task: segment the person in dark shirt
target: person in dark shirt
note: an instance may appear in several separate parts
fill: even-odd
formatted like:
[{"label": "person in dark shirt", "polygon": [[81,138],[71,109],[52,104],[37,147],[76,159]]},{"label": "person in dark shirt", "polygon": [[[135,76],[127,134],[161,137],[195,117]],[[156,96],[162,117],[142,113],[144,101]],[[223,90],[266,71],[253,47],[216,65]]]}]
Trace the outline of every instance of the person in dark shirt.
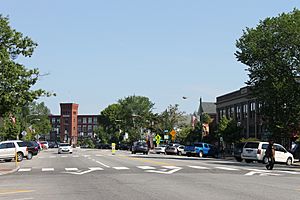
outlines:
[{"label": "person in dark shirt", "polygon": [[269,144],[266,150],[265,155],[268,159],[268,163],[267,163],[266,167],[268,170],[272,170],[274,166],[275,160],[275,154],[274,143],[272,139],[271,141],[270,139]]}]

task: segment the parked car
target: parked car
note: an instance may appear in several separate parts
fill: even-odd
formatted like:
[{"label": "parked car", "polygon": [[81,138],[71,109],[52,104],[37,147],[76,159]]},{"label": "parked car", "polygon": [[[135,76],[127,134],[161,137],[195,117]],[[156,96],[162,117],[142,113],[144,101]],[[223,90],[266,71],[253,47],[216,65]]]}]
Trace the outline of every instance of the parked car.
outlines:
[{"label": "parked car", "polygon": [[204,157],[209,156],[216,157],[217,155],[217,148],[216,148],[212,145],[207,143],[199,142],[200,143],[195,143],[192,145],[185,146],[184,150],[187,156],[195,155],[200,157]]},{"label": "parked car", "polygon": [[72,154],[73,153],[73,149],[71,145],[68,143],[60,143],[58,150],[58,154],[64,153],[68,153]]},{"label": "parked car", "polygon": [[29,160],[33,158],[32,157],[37,155],[39,151],[38,146],[37,144],[31,141],[26,141],[22,142],[27,146],[28,154],[26,158]]},{"label": "parked car", "polygon": [[291,150],[290,153],[292,153],[294,157],[294,159],[300,161],[300,143],[296,143]]},{"label": "parked car", "polygon": [[57,142],[54,142],[52,141],[47,144],[49,144],[49,148],[58,148],[58,146]]},{"label": "parked car", "polygon": [[131,149],[132,154],[139,153],[148,154],[149,150],[148,146],[146,142],[134,142],[134,143]]},{"label": "parked car", "polygon": [[184,146],[179,144],[174,144],[170,146],[168,146],[165,148],[165,152],[166,154],[170,154],[183,155],[184,153]]},{"label": "parked car", "polygon": [[9,140],[11,141],[6,141],[0,142],[0,159],[2,159],[6,161],[6,162],[10,162],[11,160],[16,158],[16,153],[17,155],[17,159],[18,161],[22,161],[24,157],[27,157],[28,155],[28,149],[26,145],[20,140]]},{"label": "parked car", "polygon": [[243,160],[241,155],[243,151],[243,148],[245,144],[245,142],[243,142],[235,144],[234,149],[234,155],[235,159],[239,162],[243,162],[241,161]]},{"label": "parked car", "polygon": [[165,154],[166,154],[165,148],[166,150],[167,145],[160,145],[154,148],[154,153],[158,154],[162,154],[160,153]]},{"label": "parked car", "polygon": [[[249,163],[253,161],[258,161],[260,162],[267,163],[268,160],[265,155],[265,152],[268,146],[268,142],[247,142],[244,147],[243,150],[242,155],[242,159],[245,159],[245,162]],[[275,162],[282,163],[286,163],[287,165],[291,165],[294,161],[294,159],[293,155],[289,152],[281,145],[280,144],[274,143],[275,155]]]},{"label": "parked car", "polygon": [[48,149],[49,147],[49,145],[47,141],[40,141],[41,145],[43,149]]}]

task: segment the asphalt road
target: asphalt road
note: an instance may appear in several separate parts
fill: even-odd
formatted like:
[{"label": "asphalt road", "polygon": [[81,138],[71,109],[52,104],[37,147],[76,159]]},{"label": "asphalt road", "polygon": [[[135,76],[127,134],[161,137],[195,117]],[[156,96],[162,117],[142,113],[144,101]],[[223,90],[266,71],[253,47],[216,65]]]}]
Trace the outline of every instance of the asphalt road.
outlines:
[{"label": "asphalt road", "polygon": [[150,154],[146,155],[133,155],[125,151],[117,151],[115,155],[106,150],[75,149],[73,154],[57,154],[57,149],[51,149],[42,152],[31,160],[21,161],[19,170],[14,173],[0,176],[0,200],[26,200],[37,199],[80,200],[85,199],[94,200],[128,200],[181,199],[228,199],[232,200],[237,199],[249,200],[256,199],[299,199],[300,191],[300,166],[295,166],[275,165],[275,169],[271,171],[265,170],[264,164],[256,163],[239,163],[233,160],[226,160],[206,158],[190,158],[183,156],[171,156]]}]

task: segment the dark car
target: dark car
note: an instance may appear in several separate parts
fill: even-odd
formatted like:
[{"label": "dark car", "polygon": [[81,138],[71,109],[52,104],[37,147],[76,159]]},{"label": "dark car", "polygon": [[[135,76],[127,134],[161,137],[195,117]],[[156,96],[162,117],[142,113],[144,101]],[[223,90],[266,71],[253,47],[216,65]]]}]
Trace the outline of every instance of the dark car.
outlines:
[{"label": "dark car", "polygon": [[36,142],[32,141],[25,141],[22,143],[27,146],[28,152],[27,159],[32,159],[32,157],[37,155],[39,151],[39,146]]},{"label": "dark car", "polygon": [[235,159],[239,162],[242,162],[243,159],[242,159],[241,155],[243,151],[243,148],[245,144],[245,142],[243,142],[235,144],[234,149],[234,155]]},{"label": "dark car", "polygon": [[132,154],[139,153],[148,154],[149,150],[148,146],[146,142],[134,142],[134,143],[131,149]]},{"label": "dark car", "polygon": [[56,142],[51,141],[50,143],[49,141],[49,148],[58,148],[58,143]]},{"label": "dark car", "polygon": [[290,152],[293,154],[294,159],[300,161],[300,143],[296,143],[293,147]]}]

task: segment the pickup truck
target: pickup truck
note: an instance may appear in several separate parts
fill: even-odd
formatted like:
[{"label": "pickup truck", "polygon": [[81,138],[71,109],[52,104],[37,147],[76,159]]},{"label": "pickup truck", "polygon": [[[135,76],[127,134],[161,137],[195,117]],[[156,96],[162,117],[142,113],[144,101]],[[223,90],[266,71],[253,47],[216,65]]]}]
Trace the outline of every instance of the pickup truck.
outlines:
[{"label": "pickup truck", "polygon": [[204,157],[208,156],[217,157],[217,150],[213,145],[206,143],[198,142],[200,143],[194,143],[193,145],[189,145],[185,146],[184,151],[185,151],[187,156],[190,157],[192,155],[198,156],[200,157]]}]

